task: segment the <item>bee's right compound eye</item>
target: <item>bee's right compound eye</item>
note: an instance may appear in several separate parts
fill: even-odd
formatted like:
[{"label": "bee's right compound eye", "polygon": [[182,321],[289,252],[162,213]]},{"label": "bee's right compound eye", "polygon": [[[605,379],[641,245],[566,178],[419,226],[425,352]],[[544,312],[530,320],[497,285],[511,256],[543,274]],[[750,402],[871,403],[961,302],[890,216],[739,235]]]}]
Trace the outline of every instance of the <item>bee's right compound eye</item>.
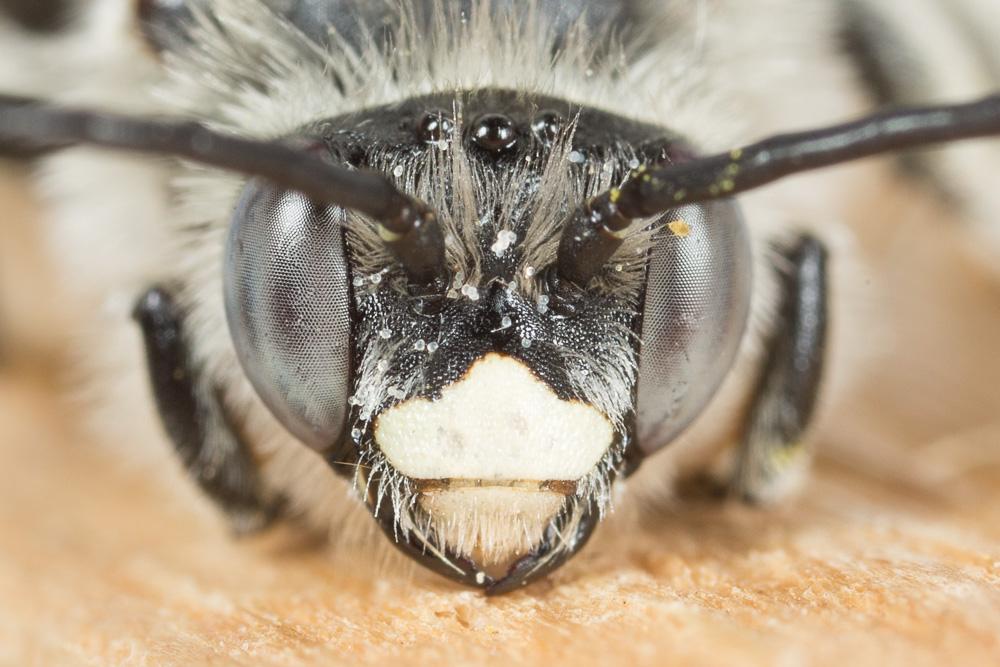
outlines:
[{"label": "bee's right compound eye", "polygon": [[747,322],[751,292],[751,258],[749,240],[738,206],[730,200],[720,200],[709,204],[685,206],[671,214],[650,257],[643,315],[637,401],[638,443],[644,452],[651,453],[674,439],[706,407],[733,363]]},{"label": "bee's right compound eye", "polygon": [[263,402],[291,433],[313,449],[325,450],[340,441],[346,417],[349,379],[350,331],[348,272],[343,239],[343,209],[318,206],[301,194],[253,180],[245,187],[235,210],[227,245],[224,279],[225,305],[229,328],[240,363]]}]

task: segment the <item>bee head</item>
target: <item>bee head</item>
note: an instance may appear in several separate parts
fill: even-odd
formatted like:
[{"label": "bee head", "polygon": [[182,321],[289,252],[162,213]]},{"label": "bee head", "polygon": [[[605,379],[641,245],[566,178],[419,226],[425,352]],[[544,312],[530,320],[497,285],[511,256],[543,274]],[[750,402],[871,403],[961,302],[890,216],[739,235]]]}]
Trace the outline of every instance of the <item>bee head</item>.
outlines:
[{"label": "bee head", "polygon": [[313,149],[336,163],[384,173],[402,190],[430,204],[444,239],[444,269],[427,281],[415,281],[387,248],[386,230],[364,216],[338,208],[317,206],[302,195],[256,180],[247,185],[233,217],[225,272],[227,314],[239,359],[261,398],[292,433],[335,463],[351,463],[356,486],[380,525],[398,546],[442,574],[495,591],[507,590],[548,572],[580,548],[609,505],[611,483],[677,434],[703,409],[731,364],[745,324],[749,300],[749,246],[738,212],[731,202],[686,207],[632,225],[604,267],[582,285],[560,263],[567,218],[583,201],[618,184],[637,166],[686,160],[692,153],[681,139],[664,130],[558,100],[500,90],[428,96],[315,124],[302,133]]}]

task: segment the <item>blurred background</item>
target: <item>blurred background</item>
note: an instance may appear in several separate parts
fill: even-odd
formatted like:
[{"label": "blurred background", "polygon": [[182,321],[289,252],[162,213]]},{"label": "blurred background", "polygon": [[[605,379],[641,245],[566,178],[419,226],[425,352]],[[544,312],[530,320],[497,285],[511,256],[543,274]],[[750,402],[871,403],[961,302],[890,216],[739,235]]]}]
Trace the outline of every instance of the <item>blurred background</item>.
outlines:
[{"label": "blurred background", "polygon": [[[388,577],[370,578],[361,564],[326,559],[316,546],[283,531],[240,543],[230,540],[219,522],[172,469],[156,480],[120,461],[83,428],[89,406],[71,399],[78,381],[71,352],[81,313],[56,280],[43,241],[43,214],[30,178],[37,164],[25,159],[0,159],[0,664],[157,664],[333,662],[415,664],[438,658],[460,663],[573,661],[578,664],[686,660],[708,664],[836,662],[863,654],[873,662],[998,664],[1000,657],[1000,264],[995,248],[969,239],[964,210],[881,169],[879,183],[855,193],[849,224],[866,277],[855,326],[870,330],[873,349],[863,351],[855,383],[826,416],[817,435],[817,471],[801,498],[775,511],[695,503],[670,506],[627,536],[610,531],[551,581],[509,598],[493,601],[438,581],[414,589]],[[1000,224],[997,210],[978,224]]]}]

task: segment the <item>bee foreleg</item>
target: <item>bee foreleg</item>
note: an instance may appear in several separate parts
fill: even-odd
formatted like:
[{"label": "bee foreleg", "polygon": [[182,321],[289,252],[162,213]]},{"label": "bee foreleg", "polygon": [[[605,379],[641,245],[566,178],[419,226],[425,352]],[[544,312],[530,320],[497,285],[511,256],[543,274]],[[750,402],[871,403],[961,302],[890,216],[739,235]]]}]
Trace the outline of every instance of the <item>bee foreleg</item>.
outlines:
[{"label": "bee foreleg", "polygon": [[259,471],[249,449],[222,400],[218,388],[193,365],[185,337],[183,313],[167,290],[154,286],[138,300],[133,314],[142,329],[150,378],[156,404],[164,427],[184,465],[205,493],[219,504],[239,534],[263,528],[275,515],[279,503],[265,498],[261,488]]},{"label": "bee foreleg", "polygon": [[779,253],[787,263],[787,269],[781,271],[780,309],[770,336],[765,343],[764,365],[756,385],[729,485],[730,493],[747,502],[760,503],[778,499],[794,487],[808,464],[809,451],[802,441],[813,414],[822,374],[827,325],[827,300],[826,249],[820,241],[810,235],[802,235],[790,246],[780,249]]}]

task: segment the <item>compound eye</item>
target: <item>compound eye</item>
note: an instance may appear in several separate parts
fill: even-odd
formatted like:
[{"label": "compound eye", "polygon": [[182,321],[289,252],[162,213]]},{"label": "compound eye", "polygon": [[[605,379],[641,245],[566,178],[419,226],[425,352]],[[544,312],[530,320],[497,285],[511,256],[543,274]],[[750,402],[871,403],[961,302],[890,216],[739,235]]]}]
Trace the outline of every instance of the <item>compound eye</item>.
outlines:
[{"label": "compound eye", "polygon": [[317,206],[304,196],[253,180],[244,190],[235,210],[227,244],[224,277],[225,308],[230,331],[241,366],[266,406],[294,436],[319,451],[335,445],[341,437],[347,408],[350,349],[350,329],[348,272],[343,239],[343,209]]},{"label": "compound eye", "polygon": [[722,200],[707,204],[680,208],[668,218],[671,222],[662,230],[650,257],[644,306],[637,400],[638,444],[645,453],[656,451],[676,437],[706,406],[734,361],[747,322],[751,292],[751,256],[748,236],[738,207],[731,201]]}]

